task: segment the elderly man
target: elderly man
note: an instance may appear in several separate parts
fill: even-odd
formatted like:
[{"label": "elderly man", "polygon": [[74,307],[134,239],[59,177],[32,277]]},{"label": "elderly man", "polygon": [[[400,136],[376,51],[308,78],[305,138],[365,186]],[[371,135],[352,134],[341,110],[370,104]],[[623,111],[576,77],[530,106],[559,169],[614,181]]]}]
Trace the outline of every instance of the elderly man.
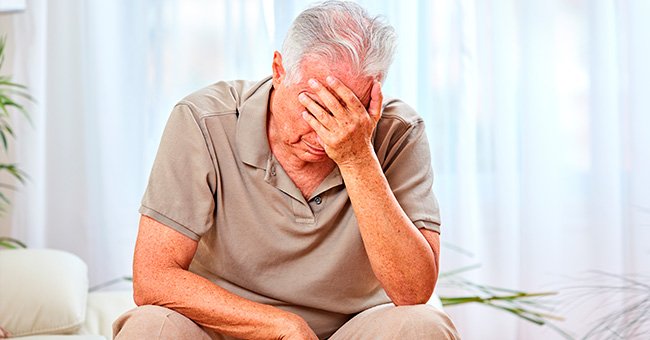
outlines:
[{"label": "elderly man", "polygon": [[433,194],[429,150],[422,119],[409,107],[396,99],[383,102],[380,81],[384,78],[392,58],[396,37],[393,29],[352,2],[329,1],[302,12],[291,26],[281,53],[274,52],[271,77],[256,83],[243,81],[219,82],[178,102],[169,118],[141,207],[142,216],[134,257],[134,298],[139,307],[120,317],[114,324],[116,339],[324,339],[458,339],[454,325],[444,313],[426,304],[432,294],[438,275],[439,239],[438,205]]}]

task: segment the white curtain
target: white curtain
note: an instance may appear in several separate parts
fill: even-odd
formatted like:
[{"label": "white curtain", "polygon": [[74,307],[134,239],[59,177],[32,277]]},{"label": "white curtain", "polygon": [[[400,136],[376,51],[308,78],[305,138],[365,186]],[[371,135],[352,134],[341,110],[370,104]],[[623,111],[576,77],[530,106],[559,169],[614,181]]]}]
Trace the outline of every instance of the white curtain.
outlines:
[{"label": "white curtain", "polygon": [[128,11],[112,2],[56,1],[28,1],[26,12],[1,18],[13,21],[13,30],[7,38],[15,45],[14,72],[15,80],[28,86],[37,103],[28,105],[33,121],[33,126],[20,119],[14,121],[17,126],[16,160],[29,175],[30,181],[15,193],[10,229],[12,236],[22,240],[31,247],[50,247],[68,250],[80,255],[89,265],[91,285],[118,276],[128,274],[133,243],[138,217],[134,210],[145,179],[143,158],[148,137],[147,128],[152,119],[147,75],[150,71],[146,64],[148,28],[139,22],[146,9],[131,5]]},{"label": "white curtain", "polygon": [[[436,178],[434,189],[441,203],[444,242],[474,253],[471,258],[443,247],[442,272],[479,262],[483,266],[464,275],[475,282],[530,291],[554,290],[589,270],[646,274],[650,251],[650,71],[649,1],[498,0],[368,1],[358,1],[373,13],[384,14],[400,34],[400,49],[385,85],[385,94],[402,98],[416,108],[426,120]],[[168,112],[183,95],[220,79],[258,79],[270,73],[271,58],[293,17],[312,1],[247,0],[243,1],[178,0],[60,1],[31,0],[25,13],[0,16],[12,46],[14,79],[27,85],[38,102],[30,105],[34,126],[17,119],[16,159],[32,180],[15,194],[10,228],[1,229],[33,246],[65,249],[81,256],[89,265],[92,285],[130,273],[131,256],[137,228],[139,202]],[[547,339],[557,337],[556,333],[482,306],[462,306],[447,308],[466,339]],[[576,309],[561,308],[568,300],[559,294],[559,311],[568,320],[557,324],[580,337],[592,326],[593,316],[588,310],[613,311],[621,305],[585,301]],[[438,294],[453,293],[441,283]]]},{"label": "white curtain", "polygon": [[[433,94],[426,103],[418,102],[428,121],[435,169],[438,173],[436,190],[442,202],[444,240],[476,253],[471,260],[447,252],[443,267],[449,269],[473,262],[481,262],[483,268],[467,275],[476,282],[535,291],[556,289],[579,284],[577,280],[590,270],[601,270],[614,274],[649,274],[650,245],[650,101],[645,93],[650,85],[650,46],[648,42],[650,4],[646,1],[506,1],[433,2],[430,31],[433,36],[430,76],[425,81],[431,81]],[[465,334],[470,339],[540,339],[557,337],[554,333],[520,321],[517,328],[511,316],[498,312],[486,312],[482,306],[449,308]],[[566,316],[566,323],[557,323],[577,336],[583,336],[604,311],[622,310],[622,300],[608,301],[605,296],[596,296],[569,309],[575,296],[560,293],[557,313]],[[616,338],[612,333],[602,338]]]}]

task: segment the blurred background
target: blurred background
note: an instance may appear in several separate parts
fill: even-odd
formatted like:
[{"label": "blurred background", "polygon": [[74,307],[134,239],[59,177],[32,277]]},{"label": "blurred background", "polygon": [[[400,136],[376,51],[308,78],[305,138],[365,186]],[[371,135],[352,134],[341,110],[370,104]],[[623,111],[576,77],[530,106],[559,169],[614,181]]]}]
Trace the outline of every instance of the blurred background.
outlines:
[{"label": "blurred background", "polygon": [[[632,277],[650,284],[650,1],[640,0],[406,0],[358,1],[373,14],[383,14],[399,33],[399,51],[385,82],[384,93],[410,103],[425,118],[436,178],[434,186],[442,211],[442,273],[477,265],[461,276],[476,283],[528,291],[556,291],[552,313],[565,317],[554,324],[580,339],[598,324],[600,316],[616,312],[638,296],[632,290],[609,293],[571,294],[571,287],[596,287],[602,278]],[[17,114],[11,118],[16,137],[11,143],[8,161],[17,163],[30,176],[26,184],[6,193],[12,203],[0,220],[0,236],[15,237],[30,246],[69,250],[88,262],[91,285],[129,274],[139,215],[137,211],[166,119],[173,105],[185,95],[221,79],[262,79],[271,73],[271,60],[293,18],[312,1],[229,0],[26,0],[24,9],[0,14],[0,33],[7,38],[6,57],[1,73],[26,86],[36,102],[25,102],[32,123]],[[502,311],[482,305],[460,305],[447,308],[465,339],[554,339],[562,336],[549,327],[541,327]],[[627,330],[641,327],[641,332],[602,338],[637,338],[638,334],[649,335],[650,297],[646,296],[641,314],[620,321]],[[438,295],[459,294],[452,280],[440,279]],[[0,8],[13,1],[0,0]]]}]

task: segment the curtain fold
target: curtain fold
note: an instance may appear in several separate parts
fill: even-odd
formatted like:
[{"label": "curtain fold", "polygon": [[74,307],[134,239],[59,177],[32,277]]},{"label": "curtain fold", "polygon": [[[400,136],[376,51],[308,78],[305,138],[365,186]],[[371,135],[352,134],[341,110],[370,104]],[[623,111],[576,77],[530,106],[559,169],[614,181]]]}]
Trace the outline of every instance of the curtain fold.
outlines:
[{"label": "curtain fold", "polygon": [[[358,1],[372,13],[382,14],[394,25],[400,37],[398,53],[383,88],[386,95],[404,99],[422,115],[426,123],[435,174],[434,189],[442,207],[442,242],[472,252],[473,258],[443,246],[442,272],[477,263],[482,266],[463,275],[475,282],[530,291],[555,290],[576,283],[588,270],[601,270],[614,274],[636,273],[648,275],[647,264],[650,259],[650,95],[650,45],[648,41],[650,5],[649,1],[498,0],[370,1]],[[30,0],[25,13],[0,16],[0,20],[13,22],[7,39],[13,40],[13,73],[16,81],[26,84],[38,103],[28,104],[35,124],[16,119],[15,157],[32,179],[14,194],[10,234],[33,246],[65,249],[81,256],[89,264],[91,285],[130,274],[140,200],[167,116],[175,103],[189,93],[215,81],[234,79],[259,79],[269,74],[273,51],[279,50],[290,21],[312,1],[221,0],[61,1]],[[558,334],[487,307],[470,305],[447,308],[465,339],[549,339]],[[571,297],[561,290],[557,312],[567,319],[557,324],[580,337],[593,327],[594,315],[615,311],[625,299],[616,295],[606,304],[596,298],[572,308]],[[436,291],[440,294],[455,293],[443,280]]]}]

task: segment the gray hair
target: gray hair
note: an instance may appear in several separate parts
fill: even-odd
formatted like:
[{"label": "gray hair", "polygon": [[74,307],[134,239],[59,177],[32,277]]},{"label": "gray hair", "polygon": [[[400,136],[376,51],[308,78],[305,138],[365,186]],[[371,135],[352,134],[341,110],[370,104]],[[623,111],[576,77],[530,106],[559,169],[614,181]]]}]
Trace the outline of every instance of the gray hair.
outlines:
[{"label": "gray hair", "polygon": [[302,12],[294,21],[289,29],[282,47],[283,65],[287,73],[287,78],[291,84],[301,81],[300,64],[305,56],[325,57],[326,62],[333,62],[341,60],[348,62],[359,75],[370,76],[380,80],[384,79],[391,63],[396,49],[397,37],[394,28],[387,23],[381,16],[371,17],[367,11],[356,3],[345,1],[325,1]]}]

